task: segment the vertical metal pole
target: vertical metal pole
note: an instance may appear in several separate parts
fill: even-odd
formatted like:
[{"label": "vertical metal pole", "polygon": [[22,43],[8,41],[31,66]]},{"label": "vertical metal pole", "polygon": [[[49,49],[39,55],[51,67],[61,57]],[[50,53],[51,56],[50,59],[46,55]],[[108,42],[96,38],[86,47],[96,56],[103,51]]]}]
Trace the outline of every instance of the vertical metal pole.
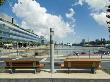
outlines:
[{"label": "vertical metal pole", "polygon": [[51,73],[54,73],[54,39],[53,41],[54,32],[52,28],[50,28],[50,59],[51,69]]},{"label": "vertical metal pole", "polygon": [[90,58],[90,49],[89,51],[89,60]]},{"label": "vertical metal pole", "polygon": [[101,60],[102,58],[102,53],[101,55]]}]

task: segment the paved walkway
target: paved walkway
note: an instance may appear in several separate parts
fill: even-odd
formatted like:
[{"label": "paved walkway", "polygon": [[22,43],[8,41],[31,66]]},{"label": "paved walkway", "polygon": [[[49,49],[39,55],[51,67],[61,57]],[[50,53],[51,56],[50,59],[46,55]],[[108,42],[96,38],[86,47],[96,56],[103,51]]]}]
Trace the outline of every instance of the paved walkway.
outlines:
[{"label": "paved walkway", "polygon": [[29,69],[27,73],[25,72],[26,73],[19,72],[13,73],[15,74],[5,73],[0,73],[0,78],[10,78],[8,79],[12,78],[10,79],[17,78],[70,78],[79,79],[77,78],[82,79],[110,79],[110,75],[109,75],[104,72],[100,70],[99,71],[98,69],[96,74],[86,73],[85,72],[81,73],[77,72],[79,73],[74,73],[74,72],[67,74],[69,73],[60,72],[52,74],[48,72],[41,71],[41,72],[36,74],[32,73],[32,71],[31,69],[29,73]]}]

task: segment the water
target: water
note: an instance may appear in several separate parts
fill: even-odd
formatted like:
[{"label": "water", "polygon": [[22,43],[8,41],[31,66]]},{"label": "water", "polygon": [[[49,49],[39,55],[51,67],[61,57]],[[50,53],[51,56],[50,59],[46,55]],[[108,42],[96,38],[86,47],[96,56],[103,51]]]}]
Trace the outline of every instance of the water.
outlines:
[{"label": "water", "polygon": [[55,46],[55,55],[70,55],[74,53],[74,52],[81,53],[87,53],[88,55],[88,53],[92,54],[96,52],[99,52],[97,51],[101,48],[99,47],[89,47],[75,46],[63,46],[57,45],[59,46]]}]

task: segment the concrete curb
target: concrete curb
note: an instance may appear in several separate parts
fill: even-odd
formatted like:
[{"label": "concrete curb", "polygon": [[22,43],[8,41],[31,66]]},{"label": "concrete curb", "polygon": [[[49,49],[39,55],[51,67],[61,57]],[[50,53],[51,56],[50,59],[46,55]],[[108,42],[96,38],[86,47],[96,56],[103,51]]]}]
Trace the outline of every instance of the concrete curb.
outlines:
[{"label": "concrete curb", "polygon": [[21,78],[17,79],[8,79],[4,78],[6,79],[0,79],[0,82],[110,82],[110,79],[76,79],[72,78],[72,79],[58,78],[36,78],[38,79],[31,78],[33,79],[29,78],[31,79],[25,78],[23,78],[19,79]]}]

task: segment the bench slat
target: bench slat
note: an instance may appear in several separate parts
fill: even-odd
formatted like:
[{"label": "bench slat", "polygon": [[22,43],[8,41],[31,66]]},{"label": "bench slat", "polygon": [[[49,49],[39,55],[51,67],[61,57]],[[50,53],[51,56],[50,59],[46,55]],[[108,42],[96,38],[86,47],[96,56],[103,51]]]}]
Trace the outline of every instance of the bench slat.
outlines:
[{"label": "bench slat", "polygon": [[99,69],[99,67],[101,60],[99,59],[93,59],[95,58],[91,59],[87,59],[83,58],[85,59],[81,59],[69,58],[71,59],[67,58],[64,60],[64,64],[61,64],[61,68],[90,68],[95,67],[93,68]]},{"label": "bench slat", "polygon": [[[43,68],[44,66],[44,64],[40,64],[39,61],[25,60],[7,60],[6,62],[5,60],[6,66],[5,68],[8,69],[13,69],[11,70],[16,69],[29,69],[27,68],[31,69],[33,69],[37,68],[35,69],[39,68]],[[36,70],[35,71],[36,73]]]}]

